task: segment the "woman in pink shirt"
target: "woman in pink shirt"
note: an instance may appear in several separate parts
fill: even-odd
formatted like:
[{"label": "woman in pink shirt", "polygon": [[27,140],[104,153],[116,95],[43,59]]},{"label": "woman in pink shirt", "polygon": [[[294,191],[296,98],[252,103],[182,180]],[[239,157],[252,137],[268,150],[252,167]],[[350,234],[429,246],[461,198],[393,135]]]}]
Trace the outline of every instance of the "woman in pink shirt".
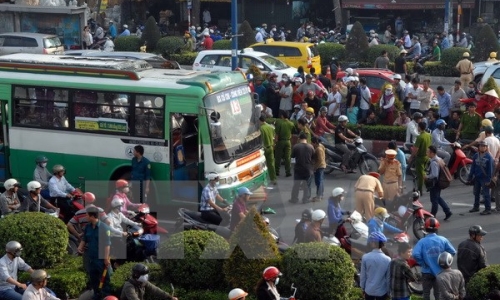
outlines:
[{"label": "woman in pink shirt", "polygon": [[124,205],[121,208],[121,212],[126,215],[128,215],[128,210],[137,209],[142,204],[137,204],[130,201],[127,195],[129,192],[129,184],[126,180],[120,179],[116,182],[115,186],[116,188],[116,192],[111,201],[115,199],[119,199],[123,200]]}]

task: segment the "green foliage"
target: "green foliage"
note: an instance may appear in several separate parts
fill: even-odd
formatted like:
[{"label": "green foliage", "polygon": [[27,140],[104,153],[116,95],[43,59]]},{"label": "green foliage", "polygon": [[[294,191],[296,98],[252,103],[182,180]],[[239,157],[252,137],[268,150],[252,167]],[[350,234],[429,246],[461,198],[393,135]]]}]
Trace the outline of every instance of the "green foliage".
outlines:
[{"label": "green foliage", "polygon": [[[113,273],[110,279],[111,290],[113,295],[120,295],[122,287],[125,281],[129,279],[131,274],[132,269],[138,262],[128,262],[118,267]],[[160,265],[156,264],[146,264],[150,270],[149,277],[149,281],[156,285],[162,281],[162,274]],[[149,300],[154,300],[153,298]]]},{"label": "green foliage", "polygon": [[458,77],[460,76],[459,72],[455,67],[456,63],[454,66],[449,66],[445,65],[441,62],[435,61],[429,61],[424,64],[425,72],[431,76],[450,77]]},{"label": "green foliage", "polygon": [[[228,291],[224,291],[204,290],[192,290],[182,294],[180,292],[178,296],[180,299],[199,300],[217,300],[228,299],[228,296],[229,288]],[[249,296],[246,297],[246,300],[255,300],[256,298],[249,295]]]},{"label": "green foliage", "polygon": [[467,293],[472,299],[487,299],[487,295],[494,289],[500,289],[500,265],[491,265],[481,270],[474,275],[468,283],[466,287]]},{"label": "green foliage", "polygon": [[141,45],[141,40],[136,36],[124,36],[122,37],[117,37],[114,41],[115,46],[114,50],[117,51],[131,51],[135,52],[139,51],[139,49]]},{"label": "green foliage", "polygon": [[354,277],[356,270],[350,257],[342,248],[333,246],[321,242],[319,243],[304,243],[295,245],[286,251],[283,256],[282,267],[283,278],[286,286],[292,283],[300,283],[300,287],[297,292],[297,298],[303,300],[334,300],[347,299],[354,287]]},{"label": "green foliage", "polygon": [[240,26],[238,34],[240,35],[238,38],[238,47],[240,50],[246,48],[255,43],[255,34],[251,26],[248,21],[245,20]]},{"label": "green foliage", "polygon": [[321,66],[330,65],[332,61],[333,56],[337,58],[337,60],[342,60],[345,58],[346,54],[346,49],[344,45],[343,44],[331,43],[326,43],[322,44],[318,44],[317,49],[321,58]]},{"label": "green foliage", "polygon": [[227,40],[223,39],[221,40],[217,40],[219,41],[214,42],[213,46],[213,50],[231,50],[231,40]]},{"label": "green foliage", "polygon": [[[355,287],[351,289],[349,295],[344,299],[347,300],[357,300],[364,299],[363,292],[361,288]],[[411,299],[413,299],[412,297]]]},{"label": "green foliage", "polygon": [[364,30],[360,22],[358,21],[354,23],[354,24],[349,34],[346,44],[346,59],[353,61],[366,61],[367,54],[369,47],[368,43],[368,39]]},{"label": "green foliage", "polygon": [[27,213],[21,213],[9,215],[0,221],[0,245],[5,245],[10,241],[14,240],[20,242],[23,247],[22,257],[28,264],[34,268],[50,268],[62,261],[67,250],[68,238],[68,232],[64,223],[59,219],[44,213],[25,212]]},{"label": "green foliage", "polygon": [[255,77],[254,78],[258,77],[262,77],[262,73],[260,69],[254,65],[251,65],[247,71],[247,74],[251,74]]},{"label": "green foliage", "polygon": [[142,45],[146,44],[148,52],[152,52],[154,51],[157,44],[161,37],[161,34],[158,26],[154,17],[150,16],[147,20],[145,24],[145,28],[143,33],[142,34],[141,39],[141,43]]},{"label": "green foliage", "polygon": [[468,52],[472,57],[472,54],[470,50],[466,48],[460,47],[451,47],[442,51],[441,60],[442,65],[453,69],[462,58],[464,52]]},{"label": "green foliage", "polygon": [[169,240],[161,245],[160,250],[160,257],[163,258],[159,263],[162,268],[163,276],[169,280],[176,286],[182,287],[188,289],[196,288],[203,289],[222,287],[224,276],[222,271],[223,259],[227,257],[227,253],[229,246],[226,240],[214,232],[197,230],[190,230],[177,233],[171,236]]},{"label": "green foliage", "polygon": [[500,49],[498,43],[497,38],[494,31],[489,24],[485,24],[480,30],[475,40],[474,46],[475,61],[485,61],[489,56],[489,52],[498,52]]},{"label": "green foliage", "polygon": [[232,251],[229,258],[224,261],[224,272],[226,280],[232,287],[238,287],[248,291],[252,290],[262,275],[262,271],[267,267],[271,265],[277,265],[280,258],[279,252],[276,243],[266,228],[261,216],[254,207],[253,207],[242,222],[236,228],[230,240],[230,248]]},{"label": "green foliage", "polygon": [[373,46],[369,48],[367,52],[367,57],[366,62],[371,63],[371,67],[373,67],[374,61],[375,63],[376,58],[380,56],[382,51],[387,51],[389,60],[393,62],[396,57],[399,56],[399,52],[400,52],[399,48],[393,45],[381,44]]},{"label": "green foliage", "polygon": [[184,41],[182,37],[174,36],[168,36],[159,39],[156,45],[155,51],[160,54],[166,56],[164,57],[168,57],[177,51],[179,51],[185,45]]},{"label": "green foliage", "polygon": [[183,52],[179,54],[171,54],[169,59],[177,61],[180,65],[192,65],[194,62],[198,54],[197,52]]},{"label": "green foliage", "polygon": [[[391,141],[389,140],[405,141],[406,137],[406,127],[399,126],[376,125],[372,126],[363,126],[362,135],[363,139],[368,140],[384,140]],[[356,124],[348,126],[352,130],[357,128]]]},{"label": "green foliage", "polygon": [[485,93],[490,90],[494,89],[497,93],[499,96],[500,94],[500,90],[497,84],[496,83],[495,79],[493,77],[489,77],[485,84],[483,86],[481,90],[482,93]]}]

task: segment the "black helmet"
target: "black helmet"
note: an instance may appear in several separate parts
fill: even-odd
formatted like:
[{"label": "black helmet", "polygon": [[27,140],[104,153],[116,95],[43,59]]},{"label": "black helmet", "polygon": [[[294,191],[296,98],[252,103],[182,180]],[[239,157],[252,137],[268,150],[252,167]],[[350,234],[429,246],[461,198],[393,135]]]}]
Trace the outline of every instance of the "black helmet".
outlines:
[{"label": "black helmet", "polygon": [[47,157],[43,156],[44,155],[40,155],[36,157],[35,162],[38,163],[43,163],[48,161]]},{"label": "black helmet", "polygon": [[483,236],[486,235],[487,232],[483,230],[481,226],[479,225],[474,225],[469,228],[469,234],[472,235],[479,235]]},{"label": "black helmet", "polygon": [[420,119],[424,118],[423,117],[422,113],[418,112],[415,112],[412,117],[413,120]]},{"label": "black helmet", "polygon": [[139,263],[135,265],[134,266],[132,269],[132,277],[134,278],[138,278],[143,275],[145,275],[149,273],[149,268],[145,265],[141,263]]},{"label": "black helmet", "polygon": [[446,252],[441,253],[438,258],[438,264],[443,268],[450,268],[453,262],[453,256],[449,253],[445,251]]},{"label": "black helmet", "polygon": [[305,209],[302,213],[302,219],[307,220],[311,220],[312,218],[313,209],[311,208],[307,209]]},{"label": "black helmet", "polygon": [[484,127],[485,134],[486,133],[492,133],[494,132],[494,128],[491,126],[488,126]]}]

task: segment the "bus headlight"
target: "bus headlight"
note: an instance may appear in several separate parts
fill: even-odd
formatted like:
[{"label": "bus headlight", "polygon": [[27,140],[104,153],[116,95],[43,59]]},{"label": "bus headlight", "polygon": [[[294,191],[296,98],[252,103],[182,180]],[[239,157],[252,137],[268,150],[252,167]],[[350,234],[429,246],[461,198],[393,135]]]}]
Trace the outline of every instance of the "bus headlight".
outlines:
[{"label": "bus headlight", "polygon": [[229,177],[225,180],[227,180],[227,184],[229,184],[229,185],[233,183],[233,177]]},{"label": "bus headlight", "polygon": [[237,182],[238,180],[238,176],[234,176],[233,182]]},{"label": "bus headlight", "polygon": [[226,184],[226,180],[227,182],[226,178],[220,178],[219,180],[219,184],[222,185]]}]

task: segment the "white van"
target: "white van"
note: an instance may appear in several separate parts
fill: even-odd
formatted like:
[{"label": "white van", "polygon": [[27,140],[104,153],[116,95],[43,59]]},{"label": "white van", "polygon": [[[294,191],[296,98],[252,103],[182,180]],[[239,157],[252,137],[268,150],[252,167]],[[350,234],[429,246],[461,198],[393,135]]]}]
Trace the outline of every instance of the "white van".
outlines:
[{"label": "white van", "polygon": [[10,33],[4,33],[0,34],[0,55],[20,53],[43,54],[64,54],[64,48],[58,36],[50,34],[46,34],[25,32],[14,32]]},{"label": "white van", "polygon": [[[238,52],[238,67],[245,73],[251,65],[255,65],[257,67],[264,73],[275,73],[281,79],[282,74],[286,74],[291,78],[297,71],[297,69],[289,66],[272,56],[266,53],[255,51],[249,47]],[[215,71],[231,71],[231,50],[205,50],[200,52],[199,52],[193,64],[193,70],[200,71],[212,70]]]}]

